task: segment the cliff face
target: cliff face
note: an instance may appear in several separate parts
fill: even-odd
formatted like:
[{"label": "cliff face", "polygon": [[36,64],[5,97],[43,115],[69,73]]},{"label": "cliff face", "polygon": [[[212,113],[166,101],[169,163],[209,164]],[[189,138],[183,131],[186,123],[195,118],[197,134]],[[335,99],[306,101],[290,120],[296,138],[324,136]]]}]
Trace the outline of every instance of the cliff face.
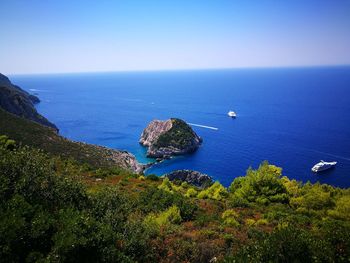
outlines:
[{"label": "cliff face", "polygon": [[[114,165],[136,173],[142,173],[146,167],[146,165],[141,164],[136,160],[135,156],[130,153],[126,151],[117,150],[108,148],[106,147],[88,144],[80,143],[83,147],[90,148],[90,151],[94,152],[99,152],[100,155],[104,158],[106,163],[110,164],[106,166]],[[84,153],[84,150],[81,152]]]},{"label": "cliff face", "polygon": [[182,120],[173,118],[165,121],[156,120],[152,121],[141,134],[140,143],[141,144],[148,147],[147,156],[153,158],[165,158],[169,157],[173,155],[179,155],[189,153],[196,151],[201,144],[202,140],[192,129],[187,123]]},{"label": "cliff face", "polygon": [[34,106],[34,104],[41,102],[37,97],[28,93],[17,86],[12,84],[10,80],[4,75],[0,74],[0,107],[9,112],[18,116],[38,123],[49,127],[54,129],[58,131],[57,127],[52,123],[50,122],[44,117],[37,112]]},{"label": "cliff face", "polygon": [[153,120],[147,127],[143,132],[140,139],[140,143],[144,146],[150,147],[152,144],[156,142],[160,135],[168,131],[172,128],[172,121],[170,120],[163,121],[157,120]]}]

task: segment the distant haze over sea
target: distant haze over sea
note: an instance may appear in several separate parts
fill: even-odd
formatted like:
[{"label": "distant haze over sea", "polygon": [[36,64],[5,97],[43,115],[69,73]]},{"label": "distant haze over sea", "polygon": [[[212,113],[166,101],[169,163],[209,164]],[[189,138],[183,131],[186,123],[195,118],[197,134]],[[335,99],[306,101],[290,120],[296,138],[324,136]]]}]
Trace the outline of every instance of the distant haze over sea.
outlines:
[{"label": "distant haze over sea", "polygon": [[[140,134],[151,120],[178,117],[192,124],[194,129],[204,140],[200,149],[194,154],[173,159],[149,169],[147,173],[162,174],[177,169],[191,169],[206,173],[228,186],[235,177],[244,175],[249,166],[257,167],[263,160],[282,167],[284,175],[297,180],[326,183],[342,187],[350,187],[350,67],[321,67],[315,68],[253,69],[144,72],[37,75],[11,75],[12,82],[39,96],[42,102],[37,106],[37,110],[58,126],[62,135],[74,140],[97,144],[130,151],[142,162],[150,161],[145,157],[145,149],[138,144]],[[338,161],[337,168],[316,175],[311,172],[311,167],[322,159],[326,161]],[[237,111],[238,119],[232,119],[227,116],[229,110]]]}]

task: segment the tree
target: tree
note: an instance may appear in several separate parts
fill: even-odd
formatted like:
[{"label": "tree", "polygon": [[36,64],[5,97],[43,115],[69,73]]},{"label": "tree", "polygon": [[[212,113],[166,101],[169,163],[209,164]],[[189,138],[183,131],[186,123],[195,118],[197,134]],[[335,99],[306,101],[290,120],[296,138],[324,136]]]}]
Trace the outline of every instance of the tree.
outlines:
[{"label": "tree", "polygon": [[218,182],[216,182],[206,189],[203,190],[198,193],[198,198],[205,199],[207,199],[222,200],[228,196],[228,194],[227,189]]},{"label": "tree", "polygon": [[274,202],[280,202],[284,203],[288,202],[288,196],[286,188],[280,178],[282,174],[282,169],[273,165],[271,165],[266,161],[261,164],[257,170],[254,170],[250,168],[248,169],[245,177],[239,177],[235,179],[229,188],[231,195],[230,194],[231,203],[236,204],[244,203],[242,204],[256,203],[265,205]]}]

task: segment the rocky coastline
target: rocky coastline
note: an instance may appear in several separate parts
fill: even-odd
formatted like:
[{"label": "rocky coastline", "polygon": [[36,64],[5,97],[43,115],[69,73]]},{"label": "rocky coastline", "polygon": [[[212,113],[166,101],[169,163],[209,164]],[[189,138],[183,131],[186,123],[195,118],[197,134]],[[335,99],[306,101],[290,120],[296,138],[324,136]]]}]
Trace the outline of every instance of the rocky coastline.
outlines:
[{"label": "rocky coastline", "polygon": [[104,154],[106,159],[112,163],[120,167],[131,171],[138,174],[142,174],[145,169],[149,167],[149,165],[147,164],[142,164],[138,162],[134,155],[126,151],[112,149],[105,147],[94,145],[93,145],[97,150],[101,151],[102,154]]},{"label": "rocky coastline", "polygon": [[201,173],[197,171],[189,170],[177,170],[172,172],[165,175],[165,177],[169,178],[170,181],[179,181],[186,182],[189,184],[202,188],[206,187],[212,184],[213,180],[209,175]]}]

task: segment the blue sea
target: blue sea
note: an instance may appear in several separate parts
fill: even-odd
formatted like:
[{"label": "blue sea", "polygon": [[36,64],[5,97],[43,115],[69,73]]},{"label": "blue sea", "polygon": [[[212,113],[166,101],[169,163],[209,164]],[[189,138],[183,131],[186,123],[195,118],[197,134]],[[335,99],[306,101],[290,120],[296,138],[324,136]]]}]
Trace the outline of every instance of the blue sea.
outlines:
[{"label": "blue sea", "polygon": [[[38,111],[59,127],[61,135],[74,140],[131,151],[140,162],[150,162],[145,156],[146,149],[140,146],[138,142],[142,130],[154,119],[180,118],[190,123],[213,127],[218,130],[193,126],[193,128],[203,139],[203,145],[193,154],[176,158],[154,166],[146,172],[159,175],[178,169],[191,169],[206,173],[228,186],[235,177],[244,175],[249,165],[256,169],[262,161],[267,160],[273,164],[283,167],[283,174],[296,180],[326,183],[341,187],[350,187],[350,67],[319,67],[314,68],[252,69],[142,72],[96,73],[39,75],[10,75],[12,82],[26,90],[39,96],[41,103],[37,105]],[[322,159],[326,161],[338,161],[336,168],[319,174],[313,174],[310,168]],[[232,119],[227,116],[228,110],[234,110],[238,115],[236,119]]]}]

